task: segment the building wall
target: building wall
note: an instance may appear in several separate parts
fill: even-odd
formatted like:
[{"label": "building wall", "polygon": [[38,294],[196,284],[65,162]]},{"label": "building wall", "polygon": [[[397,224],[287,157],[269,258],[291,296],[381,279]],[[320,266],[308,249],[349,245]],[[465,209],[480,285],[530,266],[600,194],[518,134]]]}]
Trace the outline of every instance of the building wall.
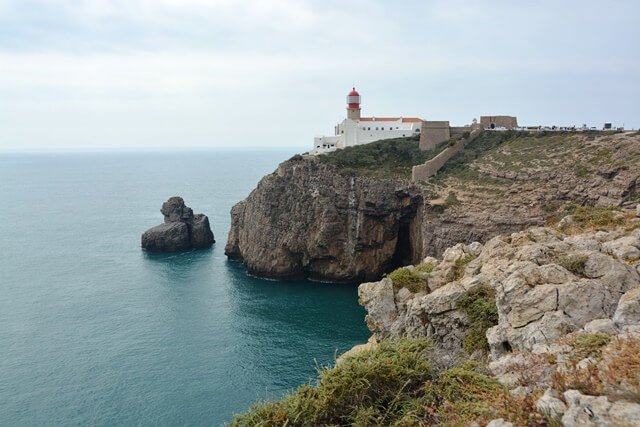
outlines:
[{"label": "building wall", "polygon": [[518,127],[517,121],[517,117],[513,116],[480,116],[480,122],[482,129],[490,129],[493,123],[495,128],[503,127],[507,129],[512,129]]},{"label": "building wall", "polygon": [[447,140],[451,137],[450,130],[449,121],[422,121],[422,128],[419,146],[421,150],[430,150],[435,149],[436,145],[441,142]]},{"label": "building wall", "polygon": [[402,137],[408,137],[416,134],[421,127],[421,122],[402,122],[402,120],[398,120],[396,121],[359,121],[356,129],[357,135],[357,145],[364,144],[383,139],[397,138]]},{"label": "building wall", "polygon": [[309,152],[312,154],[319,154],[329,152],[339,148],[344,148],[344,135],[337,135],[335,136],[330,136],[314,137],[314,148]]},{"label": "building wall", "polygon": [[450,127],[450,138],[454,138],[462,136],[465,132],[469,132],[469,133],[473,130],[471,126],[465,126],[461,127]]},{"label": "building wall", "polygon": [[396,121],[357,121],[345,119],[335,127],[335,136],[314,137],[314,146],[310,154],[319,154],[350,146],[360,145],[384,139],[414,136],[421,128],[421,122],[403,122],[401,119]]}]

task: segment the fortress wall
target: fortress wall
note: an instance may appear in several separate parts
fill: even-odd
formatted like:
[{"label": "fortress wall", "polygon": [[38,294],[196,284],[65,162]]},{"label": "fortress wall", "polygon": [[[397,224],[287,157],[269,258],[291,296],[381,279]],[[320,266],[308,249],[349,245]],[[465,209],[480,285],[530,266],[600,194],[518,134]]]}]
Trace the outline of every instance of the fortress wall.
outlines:
[{"label": "fortress wall", "polygon": [[419,146],[421,150],[430,150],[435,149],[436,145],[441,142],[447,140],[451,137],[450,132],[449,121],[423,121],[422,126]]},{"label": "fortress wall", "polygon": [[469,126],[463,126],[461,127],[450,127],[450,135],[452,138],[461,136],[466,132],[471,132],[473,127]]},{"label": "fortress wall", "polygon": [[472,131],[468,138],[456,141],[454,145],[449,147],[432,159],[421,165],[415,166],[412,169],[412,181],[416,182],[419,181],[425,181],[432,176],[436,174],[443,165],[456,154],[463,150],[467,144],[475,138],[481,131],[480,128]]},{"label": "fortress wall", "polygon": [[491,124],[493,123],[495,127],[503,127],[507,129],[512,129],[518,126],[517,123],[517,117],[513,116],[481,116],[480,119],[481,128],[486,129],[491,128]]}]

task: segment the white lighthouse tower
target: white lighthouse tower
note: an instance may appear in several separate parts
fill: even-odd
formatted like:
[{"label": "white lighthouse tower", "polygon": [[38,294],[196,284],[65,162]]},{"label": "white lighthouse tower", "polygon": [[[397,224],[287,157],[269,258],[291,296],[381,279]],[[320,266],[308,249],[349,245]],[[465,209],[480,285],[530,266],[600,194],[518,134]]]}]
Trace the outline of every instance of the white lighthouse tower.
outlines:
[{"label": "white lighthouse tower", "polygon": [[311,154],[321,154],[352,146],[360,145],[383,139],[406,137],[418,134],[421,129],[422,119],[413,117],[361,117],[361,96],[354,86],[347,96],[347,117],[334,127],[334,135],[314,137],[314,145]]}]

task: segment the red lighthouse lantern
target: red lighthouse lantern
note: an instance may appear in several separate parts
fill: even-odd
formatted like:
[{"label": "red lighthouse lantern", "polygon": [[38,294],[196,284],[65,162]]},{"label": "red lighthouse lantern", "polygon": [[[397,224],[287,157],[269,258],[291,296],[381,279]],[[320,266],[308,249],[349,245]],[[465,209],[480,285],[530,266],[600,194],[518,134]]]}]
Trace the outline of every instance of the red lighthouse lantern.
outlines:
[{"label": "red lighthouse lantern", "polygon": [[355,86],[347,96],[347,118],[353,120],[360,120],[360,112],[361,108],[360,107],[361,99],[360,94],[356,91]]}]

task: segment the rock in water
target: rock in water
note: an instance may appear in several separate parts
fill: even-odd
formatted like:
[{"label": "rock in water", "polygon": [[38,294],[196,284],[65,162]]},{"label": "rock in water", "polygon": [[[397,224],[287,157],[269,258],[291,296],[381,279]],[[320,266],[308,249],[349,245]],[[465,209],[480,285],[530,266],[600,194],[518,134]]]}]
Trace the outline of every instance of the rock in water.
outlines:
[{"label": "rock in water", "polygon": [[188,223],[193,220],[193,212],[191,208],[185,206],[184,201],[181,197],[175,196],[167,200],[162,206],[161,212],[164,216],[164,222],[166,223],[179,222],[177,221]]},{"label": "rock in water", "polygon": [[142,247],[148,251],[157,252],[177,252],[187,250],[191,248],[191,244],[189,236],[189,232],[187,224],[182,222],[173,222],[159,225],[147,230],[142,236]]},{"label": "rock in water", "polygon": [[165,223],[151,228],[142,234],[141,243],[142,247],[147,250],[153,252],[177,252],[187,250],[194,248],[198,249],[211,247],[215,241],[207,216],[203,214],[198,214],[194,215],[192,209],[186,206],[182,197],[175,196],[167,200],[162,206],[161,212],[164,216]]},{"label": "rock in water", "polygon": [[197,214],[193,216],[190,229],[190,242],[193,247],[197,249],[211,247],[214,242],[215,244],[214,236],[210,228],[208,217],[203,214]]}]

